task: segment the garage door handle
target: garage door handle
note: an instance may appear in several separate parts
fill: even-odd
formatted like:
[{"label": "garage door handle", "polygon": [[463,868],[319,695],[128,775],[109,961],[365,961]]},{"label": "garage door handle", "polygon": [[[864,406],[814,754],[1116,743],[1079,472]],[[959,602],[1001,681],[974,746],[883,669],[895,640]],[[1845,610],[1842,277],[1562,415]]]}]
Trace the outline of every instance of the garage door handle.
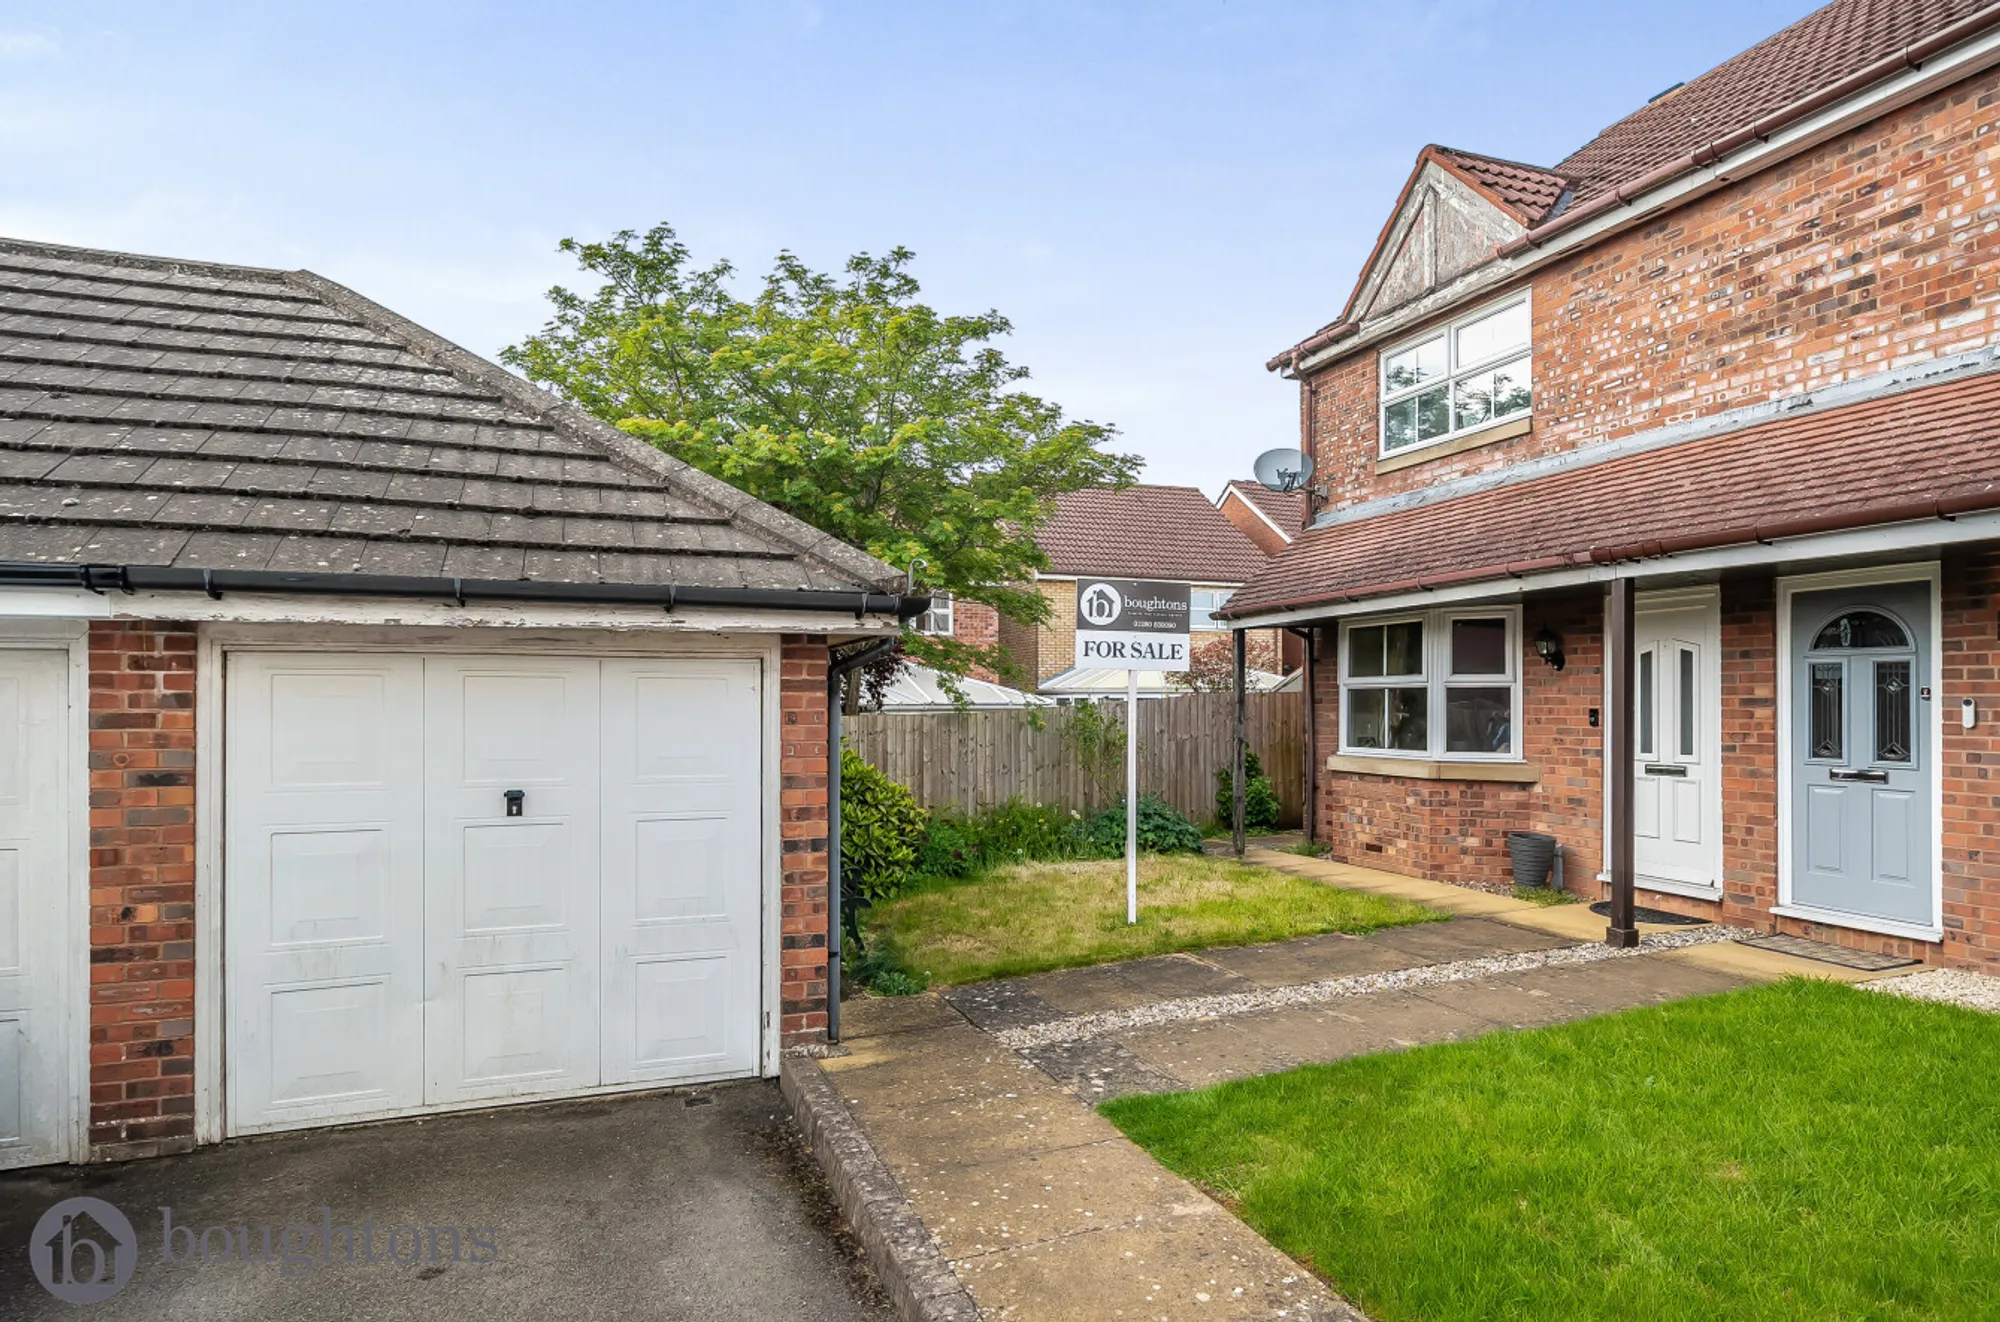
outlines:
[{"label": "garage door handle", "polygon": [[1889,775],[1886,771],[1876,770],[1849,770],[1836,768],[1829,771],[1829,778],[1835,781],[1876,783],[1888,783]]},{"label": "garage door handle", "polygon": [[511,789],[504,792],[503,796],[505,803],[505,816],[510,817],[522,817],[524,810],[524,791],[519,789]]}]

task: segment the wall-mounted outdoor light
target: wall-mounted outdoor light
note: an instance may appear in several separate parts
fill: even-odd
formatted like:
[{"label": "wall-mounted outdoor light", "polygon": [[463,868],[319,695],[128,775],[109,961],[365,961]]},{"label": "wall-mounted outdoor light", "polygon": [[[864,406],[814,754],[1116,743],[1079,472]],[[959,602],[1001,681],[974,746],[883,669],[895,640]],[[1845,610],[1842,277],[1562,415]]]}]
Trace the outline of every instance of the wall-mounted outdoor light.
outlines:
[{"label": "wall-mounted outdoor light", "polygon": [[1537,655],[1554,670],[1561,671],[1565,664],[1561,637],[1545,625],[1534,637],[1533,642]]}]

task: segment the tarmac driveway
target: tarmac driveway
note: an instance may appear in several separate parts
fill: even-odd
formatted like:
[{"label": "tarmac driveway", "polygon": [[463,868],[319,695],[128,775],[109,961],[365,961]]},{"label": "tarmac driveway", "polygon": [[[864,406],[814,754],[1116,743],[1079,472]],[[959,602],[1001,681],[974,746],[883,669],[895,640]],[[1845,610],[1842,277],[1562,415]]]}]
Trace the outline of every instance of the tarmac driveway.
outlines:
[{"label": "tarmac driveway", "polygon": [[[799,1141],[773,1081],[702,1090],[530,1107],[243,1141],[185,1156],[106,1167],[62,1167],[0,1175],[0,1318],[152,1322],[290,1322],[418,1317],[434,1322],[618,1318],[801,1322],[876,1322],[892,1314],[845,1235],[815,1165]],[[82,1194],[104,1200],[126,1215],[138,1242],[129,1282],[110,1299],[83,1305],[59,1301],[36,1279],[26,1250],[38,1221],[55,1202]],[[74,1280],[91,1279],[90,1252],[72,1251]],[[274,1252],[266,1261],[243,1260],[246,1231],[252,1257],[262,1256],[266,1229]]]}]

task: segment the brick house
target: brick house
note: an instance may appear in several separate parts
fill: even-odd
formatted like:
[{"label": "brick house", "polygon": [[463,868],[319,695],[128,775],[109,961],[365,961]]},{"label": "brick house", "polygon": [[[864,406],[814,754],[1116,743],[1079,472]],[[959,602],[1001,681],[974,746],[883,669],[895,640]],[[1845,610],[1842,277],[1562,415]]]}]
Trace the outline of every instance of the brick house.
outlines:
[{"label": "brick house", "polygon": [[0,1167],[170,1152],[240,1134],[775,1071],[782,1046],[823,1038],[827,1014],[827,697],[835,650],[894,633],[928,602],[900,597],[898,572],[589,417],[353,293],[313,275],[0,241],[0,978]]},{"label": "brick house", "polygon": [[[1074,669],[1077,580],[1098,577],[1146,579],[1190,584],[1195,646],[1226,647],[1227,627],[1213,615],[1241,585],[1264,567],[1268,555],[1195,487],[1136,485],[1071,492],[1058,496],[1054,515],[1036,533],[1048,566],[1035,574],[1035,586],[1050,606],[1048,621],[1031,625],[1000,617],[993,621],[999,643],[1022,672],[1022,684],[1042,689]],[[1278,669],[1278,632],[1260,630],[1251,637],[1252,668],[1274,671]]]},{"label": "brick house", "polygon": [[1302,491],[1273,491],[1254,481],[1231,480],[1215,502],[1218,510],[1268,556],[1275,555],[1294,540],[1307,523],[1306,494]]},{"label": "brick house", "polygon": [[1340,317],[1270,363],[1301,389],[1303,445],[1317,458],[1311,524],[1226,607],[1234,627],[1310,629],[1316,832],[1337,858],[1469,885],[1505,884],[1507,830],[1548,831],[1561,841],[1569,886],[1590,897],[1629,880],[1641,904],[1947,964],[2000,967],[2000,802],[1990,778],[2000,750],[2000,132],[2000,8],[1967,0],[1840,0],[1615,123],[1570,157],[1545,168],[1431,145],[1421,152]]}]

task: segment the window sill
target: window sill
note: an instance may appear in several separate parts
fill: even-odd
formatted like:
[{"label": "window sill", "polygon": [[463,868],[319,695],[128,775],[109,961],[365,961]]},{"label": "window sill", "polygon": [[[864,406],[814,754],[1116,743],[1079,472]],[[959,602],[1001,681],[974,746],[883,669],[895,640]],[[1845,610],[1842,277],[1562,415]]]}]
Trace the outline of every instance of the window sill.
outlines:
[{"label": "window sill", "polygon": [[1326,770],[1414,779],[1445,781],[1474,781],[1534,784],[1540,781],[1539,765],[1518,761],[1465,761],[1391,757],[1350,754],[1333,754],[1326,759]]},{"label": "window sill", "polygon": [[1532,429],[1532,416],[1509,420],[1467,433],[1453,439],[1377,459],[1374,470],[1377,475],[1400,470],[1490,444],[1512,439],[1529,433]]}]

